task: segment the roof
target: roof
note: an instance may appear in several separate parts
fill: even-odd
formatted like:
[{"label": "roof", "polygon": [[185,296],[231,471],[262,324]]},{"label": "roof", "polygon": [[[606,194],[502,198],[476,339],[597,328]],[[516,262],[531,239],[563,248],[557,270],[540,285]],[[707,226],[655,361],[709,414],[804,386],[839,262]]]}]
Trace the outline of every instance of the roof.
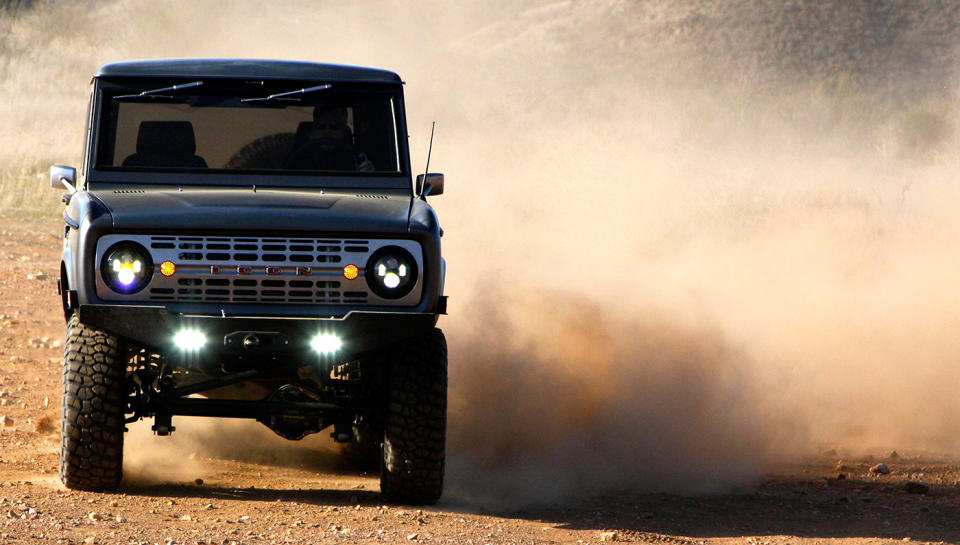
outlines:
[{"label": "roof", "polygon": [[351,81],[375,83],[403,83],[398,75],[390,71],[374,68],[300,61],[261,59],[224,59],[186,58],[184,59],[158,59],[115,62],[101,66],[95,77],[206,77],[313,80],[324,81]]}]

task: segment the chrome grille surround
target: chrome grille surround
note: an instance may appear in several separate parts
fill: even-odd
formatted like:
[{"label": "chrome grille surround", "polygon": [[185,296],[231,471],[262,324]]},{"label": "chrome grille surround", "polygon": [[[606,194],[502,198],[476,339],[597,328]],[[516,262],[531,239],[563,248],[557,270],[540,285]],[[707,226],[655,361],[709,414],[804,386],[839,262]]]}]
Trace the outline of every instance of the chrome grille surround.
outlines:
[{"label": "chrome grille surround", "polygon": [[[408,240],[355,238],[272,237],[112,234],[99,238],[96,250],[96,288],[98,296],[107,301],[132,302],[293,303],[383,306],[412,306],[419,302],[423,288],[422,273],[418,278],[412,291],[402,298],[389,300],[377,296],[368,286],[363,272],[370,255],[385,246],[397,246],[408,250],[416,261],[420,271],[424,271],[422,249],[418,243]],[[154,277],[143,290],[134,294],[118,294],[108,287],[99,269],[104,253],[113,245],[123,241],[134,241],[148,250],[154,263]],[[359,276],[353,280],[345,279],[342,268],[352,263],[361,269]],[[160,274],[160,264],[171,260],[176,266],[176,273],[169,278]]]}]

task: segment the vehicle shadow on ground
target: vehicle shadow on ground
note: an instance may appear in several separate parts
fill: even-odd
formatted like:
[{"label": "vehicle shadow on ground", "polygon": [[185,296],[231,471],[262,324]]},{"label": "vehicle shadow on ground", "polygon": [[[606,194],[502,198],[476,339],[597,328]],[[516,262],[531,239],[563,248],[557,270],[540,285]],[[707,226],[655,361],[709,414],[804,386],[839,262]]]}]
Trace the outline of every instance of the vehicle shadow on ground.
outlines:
[{"label": "vehicle shadow on ground", "polygon": [[352,507],[356,505],[371,506],[378,506],[384,503],[378,491],[354,489],[310,489],[306,488],[290,489],[277,489],[254,487],[240,487],[181,484],[157,484],[155,485],[133,485],[125,486],[119,491],[127,495],[134,496],[176,498],[180,499],[191,498],[218,500],[297,503],[321,506],[341,506]]},{"label": "vehicle shadow on ground", "polygon": [[812,481],[791,480],[771,481],[739,494],[688,497],[665,494],[618,493],[601,496],[568,507],[527,510],[497,515],[557,524],[557,528],[619,532],[618,540],[643,540],[646,534],[666,534],[695,545],[705,538],[788,535],[809,538],[845,538],[854,537],[941,542],[960,542],[960,518],[956,515],[960,502],[960,487],[953,485],[933,485],[928,494],[909,493],[902,489],[903,480],[878,481],[850,479],[825,479]]}]

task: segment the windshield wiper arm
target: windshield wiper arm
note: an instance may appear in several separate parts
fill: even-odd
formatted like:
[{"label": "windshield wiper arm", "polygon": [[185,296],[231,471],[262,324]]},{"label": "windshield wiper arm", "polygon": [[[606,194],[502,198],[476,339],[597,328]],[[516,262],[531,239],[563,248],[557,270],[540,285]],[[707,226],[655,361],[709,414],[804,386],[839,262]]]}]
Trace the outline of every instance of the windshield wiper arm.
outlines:
[{"label": "windshield wiper arm", "polygon": [[[316,86],[304,88],[297,90],[274,94],[266,97],[250,98],[241,99],[241,102],[256,102],[267,101],[289,97],[295,95],[301,95],[331,88],[332,84],[324,84]],[[297,99],[286,99],[289,100],[299,100]]]},{"label": "windshield wiper arm", "polygon": [[196,81],[189,83],[175,85],[163,88],[148,90],[142,92],[138,94],[134,94],[115,96],[114,99],[135,98],[153,96],[157,96],[161,93],[169,91],[176,91],[188,88],[198,87],[203,85],[203,81]]}]

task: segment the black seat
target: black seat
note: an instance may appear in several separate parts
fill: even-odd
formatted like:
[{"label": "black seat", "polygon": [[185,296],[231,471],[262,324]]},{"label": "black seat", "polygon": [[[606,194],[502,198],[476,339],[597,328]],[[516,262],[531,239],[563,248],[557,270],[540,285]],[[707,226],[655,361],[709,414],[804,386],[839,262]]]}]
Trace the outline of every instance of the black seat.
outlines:
[{"label": "black seat", "polygon": [[313,123],[309,121],[304,122],[299,122],[294,141],[294,151],[303,146],[309,140],[309,134],[313,127]]},{"label": "black seat", "polygon": [[139,127],[137,142],[137,152],[129,156],[123,161],[122,166],[149,167],[165,167],[206,168],[207,164],[202,157],[195,155],[196,145],[193,127],[189,121],[142,121]]}]

